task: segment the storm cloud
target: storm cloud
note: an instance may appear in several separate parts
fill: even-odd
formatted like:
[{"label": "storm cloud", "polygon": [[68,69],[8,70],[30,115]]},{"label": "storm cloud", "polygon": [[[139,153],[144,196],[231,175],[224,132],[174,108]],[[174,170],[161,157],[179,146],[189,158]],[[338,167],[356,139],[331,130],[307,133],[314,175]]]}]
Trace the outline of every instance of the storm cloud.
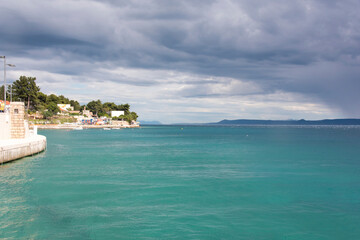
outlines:
[{"label": "storm cloud", "polygon": [[36,76],[42,91],[66,95],[84,102],[99,98],[105,101],[129,102],[134,110],[138,112],[142,119],[169,122],[197,122],[216,121],[225,118],[239,118],[278,119],[301,118],[315,119],[343,117],[360,117],[360,108],[356,105],[360,100],[360,56],[360,2],[355,0],[334,1],[330,0],[258,1],[233,0],[211,1],[153,1],[149,0],[129,1],[97,1],[83,0],[33,1],[19,0],[15,1],[1,1],[0,6],[0,55],[6,55],[8,60],[17,65],[17,69],[9,71],[9,77],[15,80],[20,75]]}]

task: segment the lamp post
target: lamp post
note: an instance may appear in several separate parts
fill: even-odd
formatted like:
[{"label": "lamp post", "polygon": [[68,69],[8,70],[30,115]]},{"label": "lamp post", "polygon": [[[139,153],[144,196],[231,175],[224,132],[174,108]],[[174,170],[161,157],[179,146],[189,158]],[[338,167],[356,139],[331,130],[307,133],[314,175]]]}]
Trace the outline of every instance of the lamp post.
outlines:
[{"label": "lamp post", "polygon": [[[10,97],[11,95],[10,102],[12,102],[12,85],[9,84],[9,85],[11,88],[11,94]],[[16,67],[16,65],[12,64],[6,64],[7,66],[12,67]],[[6,97],[6,96],[5,95],[5,97]]]},{"label": "lamp post", "polygon": [[11,64],[6,64],[6,57],[4,56],[0,56],[0,58],[3,58],[4,60],[4,114],[6,111],[6,66],[12,67],[16,67],[15,65]]},{"label": "lamp post", "polygon": [[6,67],[6,60],[5,56],[0,56],[0,58],[3,58],[4,60],[4,112],[5,114],[6,106],[6,69],[5,71]]}]

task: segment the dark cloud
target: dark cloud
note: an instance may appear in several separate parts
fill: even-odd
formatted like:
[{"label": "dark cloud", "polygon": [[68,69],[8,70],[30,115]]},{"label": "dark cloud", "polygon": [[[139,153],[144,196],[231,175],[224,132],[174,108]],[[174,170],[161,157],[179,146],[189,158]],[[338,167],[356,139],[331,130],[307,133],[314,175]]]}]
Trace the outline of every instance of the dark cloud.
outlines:
[{"label": "dark cloud", "polygon": [[[360,109],[352,103],[360,101],[359,89],[360,39],[360,2],[355,0],[333,1],[326,0],[292,1],[279,0],[271,1],[189,1],[110,1],[57,1],[57,4],[38,0],[29,5],[26,1],[6,2],[0,3],[0,42],[3,54],[28,58],[47,59],[61,58],[63,61],[47,64],[48,71],[70,75],[77,75],[83,78],[88,74],[101,78],[102,72],[96,72],[97,68],[115,69],[119,67],[124,67],[159,70],[169,70],[201,75],[229,78],[258,85],[264,94],[279,91],[302,94],[315,101],[324,102],[332,107],[342,109],[347,116],[360,117]],[[177,82],[186,86],[182,91],[182,97],[203,97],[216,98],[224,96],[243,95],[249,94],[240,87],[228,92],[213,92],[214,87],[218,82],[195,79]],[[146,86],[166,84],[169,80],[140,79],[110,74],[105,76],[106,80],[137,86]]]}]

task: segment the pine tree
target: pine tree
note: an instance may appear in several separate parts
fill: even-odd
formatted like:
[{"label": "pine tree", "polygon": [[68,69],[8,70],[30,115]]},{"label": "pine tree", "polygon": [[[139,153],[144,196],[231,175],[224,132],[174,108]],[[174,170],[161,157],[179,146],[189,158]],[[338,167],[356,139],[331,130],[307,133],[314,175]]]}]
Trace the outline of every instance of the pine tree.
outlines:
[{"label": "pine tree", "polygon": [[36,85],[35,80],[36,82],[36,77],[32,77],[20,76],[19,80],[16,80],[13,84],[13,91],[17,98],[23,99],[25,103],[27,100],[27,109],[30,109],[30,103],[35,104],[40,90],[40,88]]}]

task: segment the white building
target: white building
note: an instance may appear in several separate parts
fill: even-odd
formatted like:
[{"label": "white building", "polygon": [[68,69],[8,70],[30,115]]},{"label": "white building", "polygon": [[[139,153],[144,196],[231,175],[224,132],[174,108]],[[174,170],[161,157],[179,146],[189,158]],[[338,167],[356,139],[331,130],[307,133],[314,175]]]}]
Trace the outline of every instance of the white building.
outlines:
[{"label": "white building", "polygon": [[61,112],[65,112],[72,111],[74,110],[74,106],[73,108],[70,104],[57,104],[57,105],[61,111]]},{"label": "white building", "polygon": [[124,115],[124,111],[111,111],[111,117],[119,117],[120,115]]}]

